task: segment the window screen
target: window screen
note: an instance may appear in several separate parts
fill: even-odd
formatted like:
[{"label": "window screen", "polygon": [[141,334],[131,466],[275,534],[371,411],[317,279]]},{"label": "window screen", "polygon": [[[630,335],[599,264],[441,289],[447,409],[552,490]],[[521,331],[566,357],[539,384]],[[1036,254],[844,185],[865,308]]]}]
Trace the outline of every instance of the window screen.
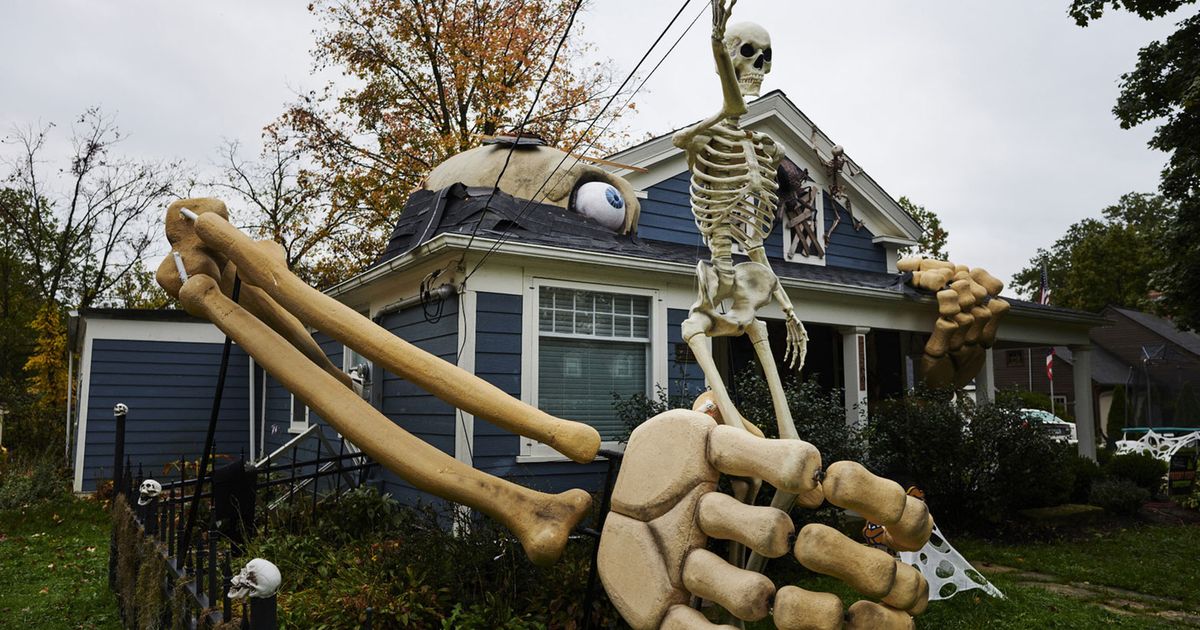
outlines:
[{"label": "window screen", "polygon": [[564,418],[585,422],[595,427],[606,441],[614,438],[624,430],[613,409],[613,393],[622,397],[649,392],[650,297],[548,287],[541,287],[539,294],[539,342],[538,405],[547,412]]}]

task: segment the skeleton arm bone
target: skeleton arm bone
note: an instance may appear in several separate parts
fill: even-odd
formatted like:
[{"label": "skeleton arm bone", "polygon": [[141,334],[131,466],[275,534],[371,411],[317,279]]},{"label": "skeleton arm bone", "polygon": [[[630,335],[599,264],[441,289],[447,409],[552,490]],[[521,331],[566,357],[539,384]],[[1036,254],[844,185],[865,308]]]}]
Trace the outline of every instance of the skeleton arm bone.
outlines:
[{"label": "skeleton arm bone", "polygon": [[532,561],[543,566],[553,563],[560,555],[573,528],[589,512],[590,498],[586,492],[576,489],[555,495],[543,494],[484,473],[449,456],[412,435],[384,416],[328,374],[304,358],[300,352],[262,322],[223,294],[214,279],[197,273],[184,284],[177,295],[188,312],[207,319],[232,338],[285,387],[374,459],[418,488],[455,502],[475,508],[496,519],[516,535]]},{"label": "skeleton arm bone", "polygon": [[595,429],[585,424],[559,419],[511,397],[486,381],[414,346],[363,318],[352,309],[307,285],[276,260],[264,255],[262,245],[255,242],[217,215],[203,214],[195,222],[196,234],[215,251],[219,251],[237,264],[244,282],[263,289],[277,303],[304,323],[328,334],[389,371],[408,380],[441,399],[473,415],[487,419],[501,427],[544,443],[577,462],[593,461],[600,445],[600,437]]},{"label": "skeleton arm bone", "polygon": [[726,49],[724,41],[726,27],[736,0],[730,0],[726,7],[725,0],[714,0],[711,4],[713,12],[713,29],[711,39],[711,45],[721,83],[724,102],[722,111],[698,124],[678,132],[673,137],[673,144],[689,152],[689,157],[695,152],[696,139],[725,119],[738,117],[746,113],[746,105],[738,84],[733,63]]}]

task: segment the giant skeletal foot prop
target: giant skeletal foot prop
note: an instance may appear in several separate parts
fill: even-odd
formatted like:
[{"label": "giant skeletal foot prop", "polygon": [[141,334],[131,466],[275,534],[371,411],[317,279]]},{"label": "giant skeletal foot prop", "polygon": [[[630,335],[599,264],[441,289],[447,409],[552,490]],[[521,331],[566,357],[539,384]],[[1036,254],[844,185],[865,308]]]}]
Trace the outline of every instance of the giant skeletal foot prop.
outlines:
[{"label": "giant skeletal foot prop", "polygon": [[933,259],[908,258],[897,262],[898,271],[913,273],[909,284],[915,287],[936,293],[939,315],[932,333],[925,347],[921,363],[921,374],[926,384],[937,388],[966,386],[979,372],[985,360],[985,351],[994,345],[1000,320],[1010,309],[1009,303],[998,297],[1004,285],[985,270]]},{"label": "giant skeletal foot prop", "polygon": [[779,629],[802,629],[869,628],[877,630],[913,627],[912,615],[925,610],[929,586],[920,573],[885,552],[856,543],[832,528],[812,523],[802,528],[791,551],[800,563],[811,570],[838,578],[869,598],[850,606],[846,615],[837,595],[810,592],[790,585],[778,589],[762,574],[735,567],[704,548],[710,537],[736,542],[770,558],[786,555],[794,527],[786,512],[770,507],[749,506],[716,490],[720,474],[764,479],[781,491],[832,503],[884,523],[892,537],[919,548],[929,537],[933,522],[923,501],[910,500],[899,485],[872,475],[857,463],[839,462],[830,466],[821,481],[821,456],[813,446],[800,440],[771,440],[755,436],[741,428],[718,424],[712,417],[695,411],[672,410],[647,421],[632,433],[612,497],[612,509],[604,525],[598,557],[600,575],[607,593],[626,621],[635,628],[718,628],[687,604],[693,595],[715,602],[740,619],[753,622],[772,614]]},{"label": "giant skeletal foot prop", "polygon": [[[591,461],[599,449],[599,433],[587,425],[556,418],[511,397],[485,381],[411,345],[311,287],[289,272],[276,244],[253,241],[228,223],[222,202],[214,200],[182,200],[171,205],[167,212],[167,233],[174,250],[159,269],[158,281],[190,314],[207,319],[232,338],[289,391],[375,460],[422,490],[481,511],[503,524],[517,536],[531,561],[549,565],[559,557],[571,531],[590,509],[590,495],[578,489],[554,495],[537,492],[476,470],[406,432],[357,395],[321,356],[313,356],[313,341],[304,329],[305,325],[321,330],[388,370],[415,383],[449,403],[514,432],[545,442],[576,461]],[[234,270],[243,283],[238,303],[231,299]]]}]

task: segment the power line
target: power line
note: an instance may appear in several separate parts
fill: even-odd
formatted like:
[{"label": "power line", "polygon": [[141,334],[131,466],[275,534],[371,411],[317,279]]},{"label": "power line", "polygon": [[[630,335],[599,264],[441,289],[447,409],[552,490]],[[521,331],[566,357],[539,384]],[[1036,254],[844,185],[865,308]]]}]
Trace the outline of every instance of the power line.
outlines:
[{"label": "power line", "polygon": [[588,147],[580,155],[585,155],[594,148],[598,138],[604,136],[612,124],[626,110],[636,96],[673,52],[682,40],[691,30],[697,22],[708,10],[711,5],[711,0],[709,0],[688,26],[679,36],[663,56],[634,90],[601,131],[594,136]]},{"label": "power line", "polygon": [[[565,28],[544,74],[539,83],[529,107],[523,117],[521,124],[518,129],[517,136],[509,147],[505,160],[482,211],[486,212],[496,193],[499,189],[499,185],[510,163],[511,158],[519,142],[525,127],[538,103],[542,91],[552,72],[562,48],[568,37],[578,12],[583,4],[583,0],[578,0],[572,10]],[[524,0],[522,0],[510,26],[510,34],[505,48],[506,52],[511,45],[515,30],[517,18],[524,5]],[[463,254],[464,260],[472,245],[482,221],[482,215],[474,227]]]},{"label": "power line", "polygon": [[556,173],[595,127],[604,114],[636,74],[638,70],[670,30],[692,0],[685,0],[682,5],[644,54],[629,74],[597,114],[590,122],[588,126],[574,143],[532,196],[528,199],[513,221],[508,225],[497,240],[484,254],[480,260],[467,275],[464,279],[464,284],[507,239],[511,231],[512,226],[518,223],[533,205],[534,201],[544,190]]}]

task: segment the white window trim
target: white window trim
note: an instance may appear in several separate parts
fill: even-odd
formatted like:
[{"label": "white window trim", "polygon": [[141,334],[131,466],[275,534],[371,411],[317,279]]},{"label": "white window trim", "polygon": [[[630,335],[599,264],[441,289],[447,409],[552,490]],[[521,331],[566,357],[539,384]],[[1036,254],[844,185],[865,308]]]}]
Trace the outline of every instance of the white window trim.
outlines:
[{"label": "white window trim", "polygon": [[817,236],[825,252],[824,256],[804,256],[799,250],[794,256],[787,253],[791,230],[783,220],[779,221],[782,234],[783,250],[783,258],[787,262],[825,267],[828,254],[828,245],[824,242],[825,224],[825,203],[826,191],[820,186],[813,183],[816,197],[815,202],[816,210],[816,228]]},{"label": "white window trim", "polygon": [[304,424],[295,423],[295,407],[298,403],[297,399],[294,394],[290,395],[289,416],[288,415],[289,425],[287,430],[289,434],[297,434],[302,433],[308,429],[311,425],[311,411],[306,405],[304,411]]},{"label": "white window trim", "polygon": [[[595,291],[628,295],[646,296],[650,298],[650,357],[648,363],[650,373],[647,385],[647,395],[653,396],[659,385],[666,386],[667,360],[667,306],[657,288],[601,284],[532,276],[526,276],[524,286],[522,316],[522,354],[521,383],[522,401],[537,407],[538,397],[538,368],[540,331],[538,326],[539,316],[539,292],[543,286],[576,290]],[[527,437],[521,437],[520,448],[516,463],[566,462],[570,460],[549,446]],[[624,445],[614,441],[602,442],[603,449],[623,450]]]}]

